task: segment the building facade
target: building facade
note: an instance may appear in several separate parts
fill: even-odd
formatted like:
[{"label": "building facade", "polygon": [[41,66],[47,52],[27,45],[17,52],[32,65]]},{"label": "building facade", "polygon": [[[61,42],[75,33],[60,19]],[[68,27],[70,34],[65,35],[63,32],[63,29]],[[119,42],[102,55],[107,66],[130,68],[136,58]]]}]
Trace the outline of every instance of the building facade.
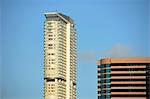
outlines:
[{"label": "building facade", "polygon": [[45,17],[46,17],[44,24],[44,99],[76,99],[76,31],[75,26],[73,20],[69,17],[63,14],[56,12],[52,12],[50,13],[45,13]]},{"label": "building facade", "polygon": [[106,58],[98,61],[97,60],[98,70],[98,99],[150,99],[150,85],[149,87],[150,81],[150,58]]}]

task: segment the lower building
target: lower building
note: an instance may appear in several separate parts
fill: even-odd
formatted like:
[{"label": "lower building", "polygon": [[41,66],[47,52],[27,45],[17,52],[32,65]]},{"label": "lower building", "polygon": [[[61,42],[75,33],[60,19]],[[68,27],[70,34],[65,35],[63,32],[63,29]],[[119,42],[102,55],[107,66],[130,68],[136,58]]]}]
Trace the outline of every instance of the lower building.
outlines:
[{"label": "lower building", "polygon": [[150,78],[150,58],[104,58],[106,59],[102,59],[97,62],[98,68],[98,99],[149,99],[150,95],[150,88],[149,84]]}]

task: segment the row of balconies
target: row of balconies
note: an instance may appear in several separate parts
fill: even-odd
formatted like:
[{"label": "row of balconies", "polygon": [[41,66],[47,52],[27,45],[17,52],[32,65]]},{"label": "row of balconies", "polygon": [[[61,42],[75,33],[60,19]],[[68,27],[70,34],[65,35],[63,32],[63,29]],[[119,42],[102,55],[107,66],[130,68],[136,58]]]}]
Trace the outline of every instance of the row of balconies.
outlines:
[{"label": "row of balconies", "polygon": [[64,21],[60,21],[56,24],[60,25],[64,25],[65,27],[66,23]]},{"label": "row of balconies", "polygon": [[71,53],[76,53],[76,46],[70,46],[70,49]]},{"label": "row of balconies", "polygon": [[60,52],[58,52],[58,57],[66,59],[66,53]]},{"label": "row of balconies", "polygon": [[[57,33],[60,35],[65,34],[66,34],[67,30],[66,32],[66,29],[59,28],[58,30],[57,28]],[[65,36],[66,35],[64,35],[64,36]]]},{"label": "row of balconies", "polygon": [[76,38],[75,37],[71,37],[71,40],[70,41],[73,46],[76,45]]},{"label": "row of balconies", "polygon": [[59,43],[60,42],[65,43],[66,42],[66,38],[61,36],[58,36]]},{"label": "row of balconies", "polygon": [[[50,70],[55,72],[56,70],[59,74],[59,72],[63,72],[66,73],[66,65],[62,65],[61,63],[61,65],[49,66],[51,67],[45,66],[44,72],[45,71],[46,72]],[[55,67],[55,68],[54,69],[54,67]]]},{"label": "row of balconies", "polygon": [[63,53],[66,57],[66,49],[60,49],[59,47],[58,52],[61,53]]},{"label": "row of balconies", "polygon": [[[52,47],[59,48],[57,49],[65,52],[63,53],[66,53],[65,49],[66,51],[66,47],[61,44],[57,45],[57,44],[50,43],[54,45],[50,46],[48,44],[44,45],[44,48],[45,50],[49,48],[47,47]],[[51,51],[55,49],[50,49],[52,50],[48,50],[46,51]],[[56,49],[55,50],[56,52]]]},{"label": "row of balconies", "polygon": [[59,40],[56,40],[60,43],[66,44],[66,37],[62,36],[60,36],[58,35],[57,39]]},{"label": "row of balconies", "polygon": [[[45,44],[44,51],[47,52],[52,52],[50,51],[56,52],[56,47],[57,49],[56,44],[55,44],[52,46],[47,45],[47,47]],[[55,45],[55,46],[54,47],[54,45]]]},{"label": "row of balconies", "polygon": [[53,44],[57,44],[56,39],[54,40],[49,40],[49,38],[45,40],[44,41],[44,45],[51,43]]},{"label": "row of balconies", "polygon": [[[58,63],[62,63],[62,64],[66,63],[66,58],[59,58],[54,60],[56,61],[48,60],[50,58],[46,58],[44,62],[45,63],[53,62]],[[51,57],[51,59],[52,59],[52,58]]]},{"label": "row of balconies", "polygon": [[59,22],[57,21],[52,20],[48,21],[46,20],[44,23],[47,24],[55,24]]},{"label": "row of balconies", "polygon": [[71,73],[70,78],[71,81],[76,82],[76,74]]},{"label": "row of balconies", "polygon": [[66,59],[64,58],[66,58],[66,55],[62,53],[58,53],[58,58]]},{"label": "row of balconies", "polygon": [[53,33],[57,30],[54,28],[55,29],[47,28],[49,29],[45,28],[44,31],[45,35],[47,32],[53,32]]},{"label": "row of balconies", "polygon": [[56,72],[51,71],[52,72],[54,73],[50,73],[49,74],[50,70],[49,72],[45,73],[45,77],[55,78],[56,77],[60,77],[66,79],[66,74],[64,73],[59,73],[55,71]]},{"label": "row of balconies", "polygon": [[57,48],[55,44],[55,46],[51,46],[47,45],[47,47],[45,44],[44,51],[44,52],[48,52],[53,51],[54,52],[55,51],[56,53],[56,48]]},{"label": "row of balconies", "polygon": [[[45,88],[46,94],[45,92],[46,95],[53,94],[54,96],[54,94],[58,96],[59,97],[65,97],[66,91],[66,87],[61,85],[61,88],[60,85],[57,85],[57,87],[56,85],[54,89]],[[52,91],[53,91],[53,92],[52,93]]]},{"label": "row of balconies", "polygon": [[74,82],[76,82],[76,77],[77,76],[73,75],[71,77],[70,75],[70,80]]},{"label": "row of balconies", "polygon": [[66,44],[64,42],[60,41],[59,40],[58,47],[61,47],[66,48]]},{"label": "row of balconies", "polygon": [[76,42],[76,35],[72,34],[70,34],[70,37],[71,41]]},{"label": "row of balconies", "polygon": [[[54,56],[53,58],[51,57],[52,58],[45,56],[45,59],[56,59],[55,62],[56,64],[59,63],[65,64],[66,62],[66,57],[65,56],[61,56],[58,54],[60,56]],[[45,60],[45,63],[50,62],[47,60]],[[51,56],[51,55],[50,54],[50,56]],[[57,58],[58,58],[58,59],[57,60]]]},{"label": "row of balconies", "polygon": [[70,59],[72,60],[76,60],[77,54],[76,56],[76,52],[70,51]]},{"label": "row of balconies", "polygon": [[60,24],[56,27],[66,29],[66,25],[65,25]]},{"label": "row of balconies", "polygon": [[45,34],[44,37],[46,39],[50,38],[54,38],[58,36],[55,34]]},{"label": "row of balconies", "polygon": [[65,64],[66,64],[66,59],[63,58],[59,58],[58,60],[58,64],[62,64],[60,63]]},{"label": "row of balconies", "polygon": [[60,30],[62,31],[58,30],[57,33],[58,36],[61,37],[65,38],[66,40],[66,31],[64,31]]},{"label": "row of balconies", "polygon": [[71,41],[70,46],[74,48],[75,47],[76,49],[76,42]]},{"label": "row of balconies", "polygon": [[75,58],[71,58],[70,64],[73,65],[77,66],[76,65],[76,61],[77,62]]},{"label": "row of balconies", "polygon": [[[54,62],[54,64],[58,62],[58,60],[52,61],[52,60],[46,60],[44,61],[44,64],[51,64],[51,62]],[[48,59],[48,58],[47,58]],[[50,63],[49,63],[50,62]],[[52,64],[53,64],[53,63]]]},{"label": "row of balconies", "polygon": [[72,65],[70,66],[76,66],[76,59],[71,58],[70,64]]}]

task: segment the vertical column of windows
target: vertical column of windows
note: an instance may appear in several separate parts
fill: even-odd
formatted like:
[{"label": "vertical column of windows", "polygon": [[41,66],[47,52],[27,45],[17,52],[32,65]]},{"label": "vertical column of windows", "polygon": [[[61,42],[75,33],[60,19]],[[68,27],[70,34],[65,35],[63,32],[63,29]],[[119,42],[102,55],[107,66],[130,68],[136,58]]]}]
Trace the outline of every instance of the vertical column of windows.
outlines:
[{"label": "vertical column of windows", "polygon": [[147,91],[146,96],[148,99],[150,96],[150,64],[146,64],[146,90],[147,88],[146,93]]},{"label": "vertical column of windows", "polygon": [[74,28],[71,24],[70,28],[71,26],[70,31],[70,78],[72,85],[71,83],[70,89],[71,87],[70,91],[71,97],[74,97],[75,99],[76,95],[76,40],[75,42],[76,38],[76,34],[74,33],[76,33]]},{"label": "vertical column of windows", "polygon": [[59,72],[58,70],[59,73],[59,76],[64,77],[62,78],[66,79],[66,23],[62,21],[59,21],[58,26],[58,57],[59,63],[58,68]]},{"label": "vertical column of windows", "polygon": [[56,28],[57,24],[57,22],[55,21],[46,21],[45,24],[46,22],[45,27],[44,42],[44,46],[45,60],[45,68],[46,74],[45,76],[51,77],[55,77],[56,75],[56,70],[55,65],[57,61],[56,58],[56,52],[55,54],[56,50],[56,42],[53,40],[55,40],[56,32],[57,32],[55,28]]},{"label": "vertical column of windows", "polygon": [[100,85],[100,92],[99,90],[100,96],[100,98],[103,99],[110,99],[110,92],[111,94],[110,87],[110,81],[111,83],[110,78],[111,77],[110,74],[111,70],[110,69],[110,64],[101,64],[100,67],[100,73],[99,71],[100,75],[100,81],[97,82],[100,83],[101,87]]}]

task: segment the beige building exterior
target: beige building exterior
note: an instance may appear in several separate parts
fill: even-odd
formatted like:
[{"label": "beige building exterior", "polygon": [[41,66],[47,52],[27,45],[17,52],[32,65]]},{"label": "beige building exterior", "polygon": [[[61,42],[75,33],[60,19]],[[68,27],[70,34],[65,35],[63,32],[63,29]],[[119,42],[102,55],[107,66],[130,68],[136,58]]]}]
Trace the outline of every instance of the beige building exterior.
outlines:
[{"label": "beige building exterior", "polygon": [[69,17],[60,13],[56,12],[53,12],[49,13],[45,13],[46,21],[45,19],[44,28],[44,99],[76,99],[76,31],[73,20]]},{"label": "beige building exterior", "polygon": [[150,58],[107,58],[97,61],[98,69],[98,99],[149,99],[150,97],[150,88],[149,84],[150,80]]}]

